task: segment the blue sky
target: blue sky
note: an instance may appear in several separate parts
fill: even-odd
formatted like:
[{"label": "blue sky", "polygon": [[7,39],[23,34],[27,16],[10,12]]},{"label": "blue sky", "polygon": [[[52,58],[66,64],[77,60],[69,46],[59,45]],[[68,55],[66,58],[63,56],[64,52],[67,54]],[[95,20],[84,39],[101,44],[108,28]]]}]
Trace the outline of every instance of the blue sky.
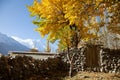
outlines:
[{"label": "blue sky", "polygon": [[[28,11],[26,7],[26,5],[30,5],[32,4],[34,0],[0,0],[0,32],[7,35],[11,37],[22,44],[27,46],[31,48],[34,46],[34,42],[35,43],[37,44],[36,49],[37,47],[40,51],[41,49],[39,48],[43,47],[42,50],[42,52],[45,48],[46,42],[45,37],[44,39],[42,38],[41,37],[39,33],[34,31],[34,30],[37,26],[33,24],[32,23],[33,17],[30,17],[30,13]],[[57,42],[54,44],[50,44],[53,49],[52,51],[55,51],[53,50],[57,49]]]},{"label": "blue sky", "polygon": [[38,27],[33,24],[32,23],[33,18],[29,16],[31,15],[28,14],[30,14],[27,9],[26,6],[27,5],[31,5],[33,2],[33,0],[0,0],[0,32],[4,34],[6,34],[10,36],[16,36],[24,39],[29,38],[33,39],[37,39],[41,38],[39,34],[39,33],[36,32],[35,33],[34,28]]}]

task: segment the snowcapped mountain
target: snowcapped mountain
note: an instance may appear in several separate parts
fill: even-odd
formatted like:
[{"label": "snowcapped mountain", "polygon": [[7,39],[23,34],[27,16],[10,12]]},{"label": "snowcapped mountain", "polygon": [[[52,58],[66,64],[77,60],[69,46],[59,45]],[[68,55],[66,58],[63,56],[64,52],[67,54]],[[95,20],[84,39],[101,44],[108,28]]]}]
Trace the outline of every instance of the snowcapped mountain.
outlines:
[{"label": "snowcapped mountain", "polygon": [[7,36],[7,35],[0,33],[0,53],[4,54],[4,55],[8,54],[9,51],[28,51],[29,49],[29,48],[21,44],[12,38]]},{"label": "snowcapped mountain", "polygon": [[[41,50],[41,52],[46,50],[46,42],[47,42],[45,38],[43,39],[44,38],[36,39],[24,39],[14,36],[11,37],[20,43],[30,48],[37,48],[40,52]],[[52,52],[56,52],[57,47],[58,49],[57,42],[56,42],[53,44],[50,43],[51,51]]]}]

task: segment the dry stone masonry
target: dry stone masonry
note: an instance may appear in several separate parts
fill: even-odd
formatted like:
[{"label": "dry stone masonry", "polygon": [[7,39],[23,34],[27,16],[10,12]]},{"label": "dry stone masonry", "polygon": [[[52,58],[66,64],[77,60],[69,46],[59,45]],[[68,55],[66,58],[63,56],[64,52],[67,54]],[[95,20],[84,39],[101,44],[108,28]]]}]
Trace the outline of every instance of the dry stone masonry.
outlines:
[{"label": "dry stone masonry", "polygon": [[104,72],[117,73],[115,72],[120,73],[120,50],[115,50],[105,49],[101,49],[100,53],[101,57],[101,63],[100,61],[101,65],[100,64],[101,68],[101,71]]},{"label": "dry stone masonry", "polygon": [[[73,60],[72,59],[73,67],[73,71],[78,71],[76,72],[81,71],[88,71],[101,72],[105,72],[116,73],[120,73],[120,50],[116,50],[106,49],[98,47],[98,50],[95,45],[94,47],[96,48],[91,47],[93,48],[89,49],[87,49],[89,48],[85,46],[86,47],[84,47],[77,49],[72,49],[69,51],[69,55],[68,53],[64,52],[61,53],[61,55],[64,61],[68,62],[67,54],[68,54],[70,58],[73,56]],[[87,55],[85,54],[91,54],[89,55],[85,56]],[[97,55],[92,55],[92,54],[96,54]],[[75,54],[74,57],[73,54],[74,54]],[[94,61],[95,59],[96,61],[96,62]],[[88,50],[90,51],[87,51]],[[97,51],[94,51],[95,50]],[[90,59],[87,59],[88,58]],[[88,60],[90,61],[87,61]]]}]

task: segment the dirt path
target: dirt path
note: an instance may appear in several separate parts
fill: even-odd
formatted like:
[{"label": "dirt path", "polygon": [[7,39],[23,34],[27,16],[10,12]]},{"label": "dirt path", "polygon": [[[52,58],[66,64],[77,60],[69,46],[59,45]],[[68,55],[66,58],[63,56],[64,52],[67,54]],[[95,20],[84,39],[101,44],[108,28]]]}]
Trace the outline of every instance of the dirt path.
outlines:
[{"label": "dirt path", "polygon": [[91,72],[79,72],[77,75],[71,78],[64,79],[67,80],[120,80],[120,73],[118,74],[117,72],[116,74],[112,73],[105,73]]}]

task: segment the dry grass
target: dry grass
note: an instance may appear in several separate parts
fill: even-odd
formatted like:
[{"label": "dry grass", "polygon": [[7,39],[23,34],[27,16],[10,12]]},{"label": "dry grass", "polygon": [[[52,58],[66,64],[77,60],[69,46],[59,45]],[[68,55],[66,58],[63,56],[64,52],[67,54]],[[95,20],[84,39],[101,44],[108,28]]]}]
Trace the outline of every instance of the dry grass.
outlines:
[{"label": "dry grass", "polygon": [[119,74],[115,73],[117,74],[109,73],[105,73],[91,72],[79,72],[77,75],[71,78],[67,78],[63,80],[120,80],[120,72]]}]

